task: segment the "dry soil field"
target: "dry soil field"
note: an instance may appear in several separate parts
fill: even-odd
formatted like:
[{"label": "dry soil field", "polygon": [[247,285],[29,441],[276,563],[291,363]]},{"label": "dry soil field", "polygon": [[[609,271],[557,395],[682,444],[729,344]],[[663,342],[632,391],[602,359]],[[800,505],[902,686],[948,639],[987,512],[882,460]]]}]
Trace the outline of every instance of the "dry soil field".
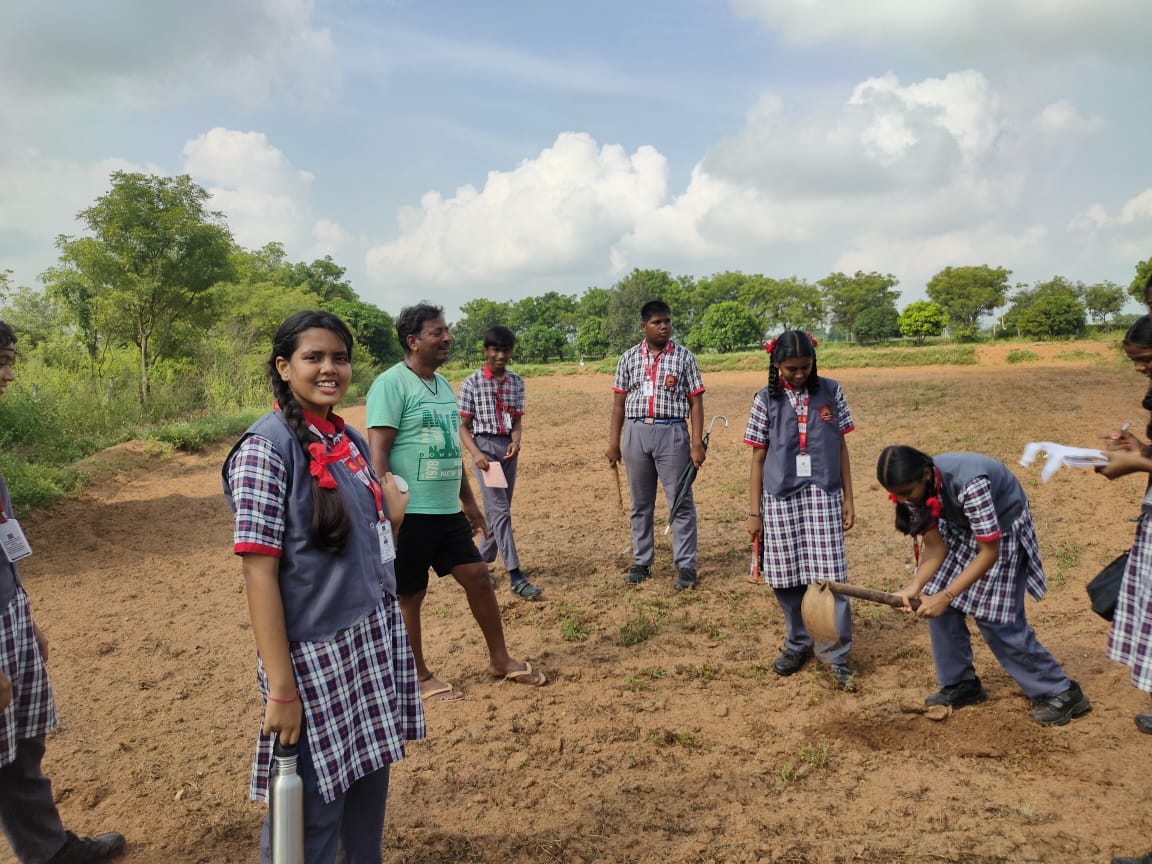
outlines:
[{"label": "dry soil field", "polygon": [[[1051,583],[1049,598],[1028,608],[1039,635],[1093,699],[1094,712],[1064,728],[1041,729],[1027,719],[1027,702],[978,641],[978,664],[991,698],[938,724],[906,710],[935,687],[926,632],[917,622],[887,608],[857,603],[854,660],[861,674],[858,692],[842,693],[815,665],[787,680],[770,672],[781,638],[781,618],[769,589],[747,584],[748,542],[743,532],[749,452],[741,440],[750,399],[767,375],[759,369],[707,375],[706,413],[728,415],[730,429],[716,428],[696,489],[700,518],[700,590],[675,596],[666,537],[658,545],[656,577],[635,588],[621,583],[629,561],[627,524],[603,455],[610,397],[608,376],[591,374],[531,380],[516,516],[522,555],[545,599],[528,604],[510,595],[501,570],[501,602],[512,652],[546,669],[551,682],[540,690],[486,680],[481,638],[454,583],[434,583],[426,607],[426,644],[436,673],[467,691],[465,700],[428,706],[429,733],[394,770],[385,842],[387,862],[615,862],[1099,862],[1152,847],[1152,737],[1138,734],[1130,718],[1147,703],[1104,653],[1108,626],[1089,611],[1082,586],[1100,566],[1128,545],[1142,489],[1138,478],[1109,483],[1089,472],[1064,470],[1045,486],[1036,469],[1015,468],[1029,492]],[[50,665],[64,724],[50,739],[47,764],[67,824],[79,831],[121,829],[130,843],[124,862],[254,862],[261,808],[246,801],[246,779],[260,712],[240,569],[230,552],[230,522],[217,475],[225,447],[203,455],[162,457],[130,444],[94,458],[92,485],[26,524],[35,553],[23,570],[37,619],[52,641]],[[881,589],[899,587],[910,564],[910,544],[891,529],[891,506],[873,478],[876,454],[885,443],[983,451],[1014,464],[1027,440],[1091,445],[1097,433],[1126,420],[1142,430],[1144,384],[1108,345],[1035,346],[1040,362],[1009,367],[1000,352],[984,352],[979,367],[824,371],[842,382],[858,427],[850,438],[859,522],[848,538],[851,581]],[[620,628],[642,622],[655,625],[648,640],[625,648]],[[358,425],[362,408],[345,412]]]}]

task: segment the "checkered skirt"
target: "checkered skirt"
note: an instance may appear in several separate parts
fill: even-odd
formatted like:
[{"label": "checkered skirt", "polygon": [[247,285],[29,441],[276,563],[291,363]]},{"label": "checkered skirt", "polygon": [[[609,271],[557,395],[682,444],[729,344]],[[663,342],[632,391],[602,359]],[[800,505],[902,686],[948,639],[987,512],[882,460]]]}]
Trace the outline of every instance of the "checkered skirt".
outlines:
[{"label": "checkered skirt", "polygon": [[1143,514],[1140,519],[1119,594],[1108,645],[1108,656],[1130,667],[1132,684],[1141,691],[1152,692],[1152,514]]},{"label": "checkered skirt", "polygon": [[843,491],[828,492],[810,483],[791,497],[780,498],[767,494],[762,495],[763,532],[762,547],[762,563],[765,582],[773,588],[792,588],[823,581],[845,582],[847,565],[845,550],[842,509]]},{"label": "checkered skirt", "polygon": [[[408,637],[396,599],[386,593],[380,606],[361,621],[341,631],[333,641],[290,643],[291,657],[304,712],[304,730],[323,801],[331,803],[357,780],[404,757],[404,741],[424,738],[425,724],[416,670]],[[272,759],[273,737],[260,735],[253,763],[249,794],[253,800],[266,801],[268,780]],[[262,664],[258,662],[258,677],[262,699],[267,704],[268,687]]]},{"label": "checkered skirt", "polygon": [[[951,603],[952,607],[976,618],[998,623],[1013,623],[1020,611],[1016,606],[1016,587],[1018,578],[1026,578],[1026,592],[1036,601],[1045,595],[1047,586],[1037,539],[1029,508],[1026,503],[1020,515],[1008,530],[1001,533],[998,559],[987,573]],[[938,528],[948,549],[943,563],[924,588],[926,594],[939,593],[971,563],[978,551],[978,544],[971,530],[941,518]]]},{"label": "checkered skirt", "polygon": [[10,679],[12,687],[12,701],[0,715],[0,765],[10,764],[15,758],[17,743],[21,740],[43,735],[56,727],[58,720],[46,666],[35,638],[29,602],[23,588],[18,586],[14,597],[0,617],[0,667]]}]

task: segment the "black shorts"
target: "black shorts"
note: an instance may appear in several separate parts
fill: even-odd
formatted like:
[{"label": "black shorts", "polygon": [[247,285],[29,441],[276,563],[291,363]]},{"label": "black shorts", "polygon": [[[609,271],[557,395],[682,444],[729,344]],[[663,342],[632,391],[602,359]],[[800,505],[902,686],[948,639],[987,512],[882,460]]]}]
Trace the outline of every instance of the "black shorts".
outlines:
[{"label": "black shorts", "polygon": [[471,528],[463,512],[452,514],[406,514],[401,524],[397,540],[397,552],[395,570],[398,594],[407,595],[419,593],[428,587],[430,567],[441,577],[450,574],[453,568],[464,564],[485,563],[474,542]]}]

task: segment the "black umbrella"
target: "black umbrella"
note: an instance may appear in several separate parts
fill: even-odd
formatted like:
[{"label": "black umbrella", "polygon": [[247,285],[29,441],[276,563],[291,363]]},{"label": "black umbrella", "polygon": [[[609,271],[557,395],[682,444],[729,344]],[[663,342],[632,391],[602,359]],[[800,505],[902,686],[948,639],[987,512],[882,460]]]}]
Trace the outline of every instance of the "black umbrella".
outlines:
[{"label": "black umbrella", "polygon": [[[677,481],[673,501],[670,507],[668,524],[663,532],[666,536],[670,532],[672,520],[679,511],[693,484],[698,472],[696,465],[689,460]],[[715,415],[711,420],[701,442],[704,449],[708,447],[712,428],[717,420],[722,420],[725,428],[729,425],[728,419],[723,415]]]}]

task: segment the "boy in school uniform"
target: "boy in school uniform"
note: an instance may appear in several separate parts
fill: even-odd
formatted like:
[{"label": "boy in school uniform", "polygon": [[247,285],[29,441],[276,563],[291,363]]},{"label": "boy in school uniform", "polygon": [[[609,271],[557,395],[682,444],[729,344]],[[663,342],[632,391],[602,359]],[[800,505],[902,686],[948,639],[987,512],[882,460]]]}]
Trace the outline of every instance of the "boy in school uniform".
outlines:
[{"label": "boy in school uniform", "polygon": [[[507,369],[515,343],[515,336],[508,327],[496,326],[485,332],[484,339],[485,365],[461,383],[458,398],[461,419],[460,440],[472,457],[477,483],[480,490],[488,533],[479,546],[479,552],[487,563],[493,563],[498,550],[509,573],[511,592],[526,600],[535,600],[543,593],[522,574],[512,526],[511,508],[523,435],[522,420],[525,410],[525,387],[522,377]],[[488,485],[490,463],[501,466],[507,487]]]},{"label": "boy in school uniform", "polygon": [[[648,578],[654,557],[654,514],[657,479],[671,505],[679,477],[690,462],[700,469],[706,456],[703,440],[703,380],[695,357],[690,351],[671,341],[672,323],[670,306],[658,299],[643,305],[640,315],[643,340],[620,357],[613,384],[614,397],[606,455],[611,467],[623,460],[627,471],[632,507],[630,516],[634,562],[624,581],[634,585]],[[691,490],[672,518],[673,555],[677,576],[673,587],[678,591],[697,587],[697,521]]]}]

